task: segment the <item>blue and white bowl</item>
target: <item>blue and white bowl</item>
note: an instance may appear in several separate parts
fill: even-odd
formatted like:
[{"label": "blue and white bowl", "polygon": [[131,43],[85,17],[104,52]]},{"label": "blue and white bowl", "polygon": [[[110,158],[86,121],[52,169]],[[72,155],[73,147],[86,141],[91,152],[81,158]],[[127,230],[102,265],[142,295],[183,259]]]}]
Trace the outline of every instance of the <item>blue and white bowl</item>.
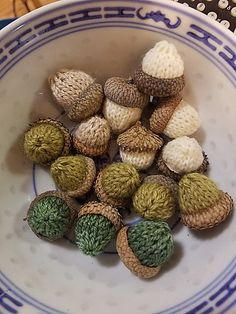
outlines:
[{"label": "blue and white bowl", "polygon": [[128,75],[135,67],[143,54],[159,40],[166,39],[175,43],[185,62],[187,85],[184,91],[185,98],[196,106],[200,113],[203,127],[197,135],[209,157],[211,164],[210,176],[217,181],[222,189],[228,192],[236,199],[236,41],[235,36],[216,22],[186,6],[166,0],[86,1],[65,0],[42,8],[19,19],[0,32],[0,154],[1,158],[0,175],[0,313],[25,314],[93,313],[114,314],[211,314],[236,313],[236,241],[235,216],[213,231],[195,233],[179,225],[174,230],[176,250],[174,257],[157,278],[147,281],[143,281],[133,276],[121,263],[116,254],[107,254],[93,259],[82,255],[72,244],[65,240],[57,244],[50,244],[35,237],[23,220],[30,202],[36,194],[55,187],[47,172],[30,164],[23,156],[20,141],[22,134],[28,123],[40,117],[60,117],[60,109],[53,102],[48,91],[47,76],[61,68],[79,68],[103,81],[110,76]]}]

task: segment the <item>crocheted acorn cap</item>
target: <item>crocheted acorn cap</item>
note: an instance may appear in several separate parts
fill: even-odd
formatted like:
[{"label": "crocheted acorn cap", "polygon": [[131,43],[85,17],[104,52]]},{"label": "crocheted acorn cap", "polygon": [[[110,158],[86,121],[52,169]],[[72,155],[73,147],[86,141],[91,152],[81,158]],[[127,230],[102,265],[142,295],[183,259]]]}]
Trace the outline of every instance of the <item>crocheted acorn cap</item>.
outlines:
[{"label": "crocheted acorn cap", "polygon": [[178,93],[178,95],[170,97],[166,97],[161,99],[157,107],[152,114],[150,120],[150,128],[154,133],[158,134],[163,133],[167,125],[177,106],[178,106],[182,99],[182,98]]},{"label": "crocheted acorn cap", "polygon": [[53,119],[50,118],[46,119],[41,119],[31,124],[24,134],[24,141],[23,145],[26,156],[33,162],[37,164],[45,165],[49,165],[56,159],[60,156],[64,156],[69,154],[71,147],[71,139],[69,131],[62,123]]},{"label": "crocheted acorn cap", "polygon": [[102,85],[101,85],[97,83],[92,83],[86,90],[82,92],[77,102],[76,102],[70,107],[68,112],[68,116],[72,121],[79,122],[88,118],[97,113],[100,109],[101,108],[104,97]]},{"label": "crocheted acorn cap", "polygon": [[104,116],[107,120],[113,132],[113,133],[118,134],[122,133],[138,121],[141,117],[142,112],[142,108],[136,107],[127,107],[119,105],[116,103],[107,98],[106,99],[103,108],[103,114]]},{"label": "crocheted acorn cap", "polygon": [[125,106],[128,107],[138,107],[142,108],[146,106],[149,100],[148,96],[140,92],[137,87],[134,83],[132,79],[127,79],[119,77],[112,77],[107,80],[104,87],[104,92],[107,98],[119,105]]},{"label": "crocheted acorn cap", "polygon": [[143,183],[135,193],[133,197],[133,204],[135,212],[142,217],[146,219],[155,220],[166,220],[170,218],[174,214],[176,205],[176,201],[173,194],[171,189],[167,186],[159,183],[154,182],[152,183]]},{"label": "crocheted acorn cap", "polygon": [[94,256],[101,254],[105,248],[111,241],[115,236],[116,232],[122,227],[122,220],[121,216],[117,210],[109,205],[104,203],[94,202],[89,202],[82,207],[79,212],[78,218],[75,229],[76,244],[80,248],[83,253],[87,255]]},{"label": "crocheted acorn cap", "polygon": [[140,184],[140,178],[138,173],[134,166],[124,163],[114,163],[109,165],[102,170],[98,175],[95,186],[95,190],[97,195],[100,200],[114,206],[124,206],[136,190]]},{"label": "crocheted acorn cap", "polygon": [[179,184],[179,204],[181,215],[182,220],[185,225],[192,229],[200,230],[214,227],[224,221],[229,215],[232,211],[233,207],[233,201],[230,195],[218,189],[217,185],[211,180],[205,176],[201,174],[197,173],[186,174],[180,181]]},{"label": "crocheted acorn cap", "polygon": [[165,222],[159,221],[156,222],[152,221],[142,221],[136,225],[129,227],[123,227],[118,233],[116,245],[117,251],[124,265],[133,273],[140,278],[147,279],[156,276],[160,270],[161,266],[168,261],[173,252],[173,240],[169,226]]},{"label": "crocheted acorn cap", "polygon": [[82,92],[84,92],[90,85],[90,84],[94,83],[94,79],[89,75],[84,72],[77,70],[61,69],[53,75],[51,75],[48,79],[51,91],[57,103],[63,107],[66,111],[76,102],[77,102]]},{"label": "crocheted acorn cap", "polygon": [[64,193],[54,191],[50,191],[41,194],[34,199],[30,205],[27,215],[27,219],[29,226],[34,233],[40,238],[47,240],[52,241],[62,238],[69,230],[75,218],[78,207],[70,197]]},{"label": "crocheted acorn cap", "polygon": [[164,186],[168,187],[171,191],[175,200],[178,200],[178,185],[174,180],[169,177],[162,175],[152,175],[145,177],[145,178],[143,182],[146,183],[157,183]]},{"label": "crocheted acorn cap", "polygon": [[178,94],[183,88],[185,84],[184,77],[184,64],[182,59],[177,51],[176,47],[172,44],[166,41],[159,41],[153,48],[147,52],[142,61],[142,65],[135,71],[133,79],[140,91],[146,94],[159,97],[163,97],[172,96]]},{"label": "crocheted acorn cap", "polygon": [[73,138],[74,147],[80,152],[86,155],[91,156],[96,156],[104,154],[107,151],[109,139],[110,139],[111,133],[110,127],[108,123],[105,119],[98,116],[94,116],[83,122],[78,126],[74,133]]},{"label": "crocheted acorn cap", "polygon": [[77,155],[73,156],[59,157],[51,166],[51,174],[56,185],[61,191],[66,192],[69,196],[74,197],[80,197],[86,194],[91,188],[96,175],[96,170],[94,161],[90,158],[86,157],[82,155]]},{"label": "crocheted acorn cap", "polygon": [[162,153],[162,158],[164,162],[168,168],[176,173],[182,174],[192,172],[199,168],[202,164],[204,159],[201,146],[198,143],[196,139],[187,137],[188,136],[184,136],[173,140],[167,143],[164,147]]},{"label": "crocheted acorn cap", "polygon": [[123,151],[134,152],[145,152],[156,151],[162,147],[163,143],[163,139],[149,130],[147,129],[143,126],[142,125],[140,121],[139,120],[136,124],[118,137],[117,142],[120,147]]}]

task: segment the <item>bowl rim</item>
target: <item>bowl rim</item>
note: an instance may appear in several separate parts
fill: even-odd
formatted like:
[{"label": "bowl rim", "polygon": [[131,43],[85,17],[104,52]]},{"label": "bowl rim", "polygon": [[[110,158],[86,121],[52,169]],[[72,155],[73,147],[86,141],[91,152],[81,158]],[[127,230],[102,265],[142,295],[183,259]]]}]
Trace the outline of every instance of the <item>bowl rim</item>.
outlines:
[{"label": "bowl rim", "polygon": [[[97,2],[97,3],[110,2],[117,2],[117,0],[61,0],[46,5],[36,9],[20,17],[6,26],[0,30],[0,42],[10,33],[15,32],[23,26],[27,25],[33,20],[51,12],[55,12],[60,10],[64,7],[69,8],[67,7],[74,6],[76,3],[81,4],[85,4]],[[229,41],[236,47],[236,38],[235,34],[217,21],[212,19],[205,14],[191,7],[185,5],[181,3],[170,0],[166,1],[167,0],[134,0],[131,2],[138,3],[142,3],[148,5],[152,5],[160,3],[164,7],[168,8],[173,7],[176,12],[182,12],[186,13],[199,21],[199,20],[209,27],[213,27],[217,32],[223,36],[226,36]],[[119,0],[119,2],[128,2],[130,1],[124,0]]]}]

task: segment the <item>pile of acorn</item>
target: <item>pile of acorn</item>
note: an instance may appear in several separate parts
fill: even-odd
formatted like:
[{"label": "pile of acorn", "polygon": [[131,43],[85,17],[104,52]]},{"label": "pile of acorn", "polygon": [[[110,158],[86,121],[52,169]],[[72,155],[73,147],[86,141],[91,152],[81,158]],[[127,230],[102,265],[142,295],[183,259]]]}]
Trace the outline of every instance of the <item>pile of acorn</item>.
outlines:
[{"label": "pile of acorn", "polygon": [[[168,221],[176,212],[180,217],[183,224],[192,229],[200,230],[214,227],[224,221],[234,208],[231,196],[219,189],[213,181],[204,175],[208,167],[208,158],[195,138],[189,137],[200,128],[199,113],[179,95],[185,85],[184,76],[184,63],[175,46],[167,41],[161,41],[146,53],[141,63],[131,78],[112,77],[108,79],[103,87],[89,75],[79,70],[61,70],[49,77],[49,83],[52,94],[56,102],[63,107],[69,119],[75,122],[75,128],[71,132],[60,122],[51,118],[39,120],[30,125],[24,134],[24,153],[32,162],[48,168],[58,190],[49,191],[37,196],[30,205],[27,216],[28,223],[33,232],[42,239],[52,241],[62,238],[73,229],[76,244],[83,253],[92,256],[100,255],[115,237],[117,251],[121,259],[128,269],[141,278],[149,278],[156,275],[162,265],[172,256],[174,244]],[[124,227],[122,214],[125,208],[144,218],[136,224]],[[118,150],[118,157],[109,160],[104,157],[112,149]],[[92,190],[97,197],[91,202],[87,196]]]}]

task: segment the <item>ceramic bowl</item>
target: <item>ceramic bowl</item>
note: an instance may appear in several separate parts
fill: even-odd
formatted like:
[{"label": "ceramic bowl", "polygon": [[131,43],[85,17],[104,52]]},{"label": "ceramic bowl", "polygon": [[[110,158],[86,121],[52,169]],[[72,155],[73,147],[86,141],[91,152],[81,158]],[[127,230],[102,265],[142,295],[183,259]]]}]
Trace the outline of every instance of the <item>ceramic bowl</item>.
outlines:
[{"label": "ceramic bowl", "polygon": [[230,31],[201,13],[175,2],[161,0],[145,1],[141,0],[111,1],[79,1],[65,0],[39,9],[19,19],[0,32],[0,154],[1,158],[0,175],[0,312],[25,314],[60,313],[78,314],[82,313],[125,314],[181,314],[236,313],[236,264],[235,251],[236,243],[235,214],[220,226],[210,231],[192,232],[180,224],[174,227],[175,254],[173,258],[156,278],[146,281],[136,278],[122,265],[114,251],[110,251],[96,258],[86,257],[67,239],[52,244],[34,237],[24,219],[29,205],[36,194],[55,188],[46,170],[32,165],[23,155],[20,141],[27,124],[39,118],[61,116],[61,110],[53,101],[49,92],[47,77],[61,68],[76,68],[86,71],[102,82],[109,76],[128,76],[140,61],[143,54],[159,40],[166,39],[174,43],[184,59],[187,85],[184,91],[184,97],[198,109],[202,122],[202,129],[196,134],[211,162],[210,175],[222,189],[230,193],[235,200],[236,193],[236,58],[236,38]]}]

